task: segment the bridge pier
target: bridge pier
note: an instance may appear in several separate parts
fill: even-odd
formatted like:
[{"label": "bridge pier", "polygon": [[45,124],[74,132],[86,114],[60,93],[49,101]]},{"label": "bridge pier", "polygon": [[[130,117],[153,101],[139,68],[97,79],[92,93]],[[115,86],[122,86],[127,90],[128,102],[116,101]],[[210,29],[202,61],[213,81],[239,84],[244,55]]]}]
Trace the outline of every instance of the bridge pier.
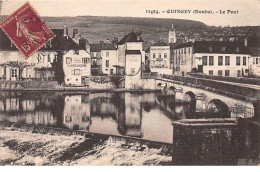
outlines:
[{"label": "bridge pier", "polygon": [[260,100],[258,101],[254,103],[253,102],[254,110],[254,114],[256,121],[260,122]]}]

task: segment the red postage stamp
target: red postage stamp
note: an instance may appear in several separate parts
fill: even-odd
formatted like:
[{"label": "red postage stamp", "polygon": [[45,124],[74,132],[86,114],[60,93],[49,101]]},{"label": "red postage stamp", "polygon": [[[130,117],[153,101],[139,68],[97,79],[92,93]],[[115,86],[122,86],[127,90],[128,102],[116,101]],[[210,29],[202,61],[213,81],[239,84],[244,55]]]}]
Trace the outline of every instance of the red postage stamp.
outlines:
[{"label": "red postage stamp", "polygon": [[47,41],[51,40],[54,36],[52,32],[48,27],[42,20],[38,15],[37,13],[28,2],[21,7],[11,15],[3,21],[1,22],[0,26],[3,30],[9,37],[11,40],[27,59],[30,56],[44,45]]}]

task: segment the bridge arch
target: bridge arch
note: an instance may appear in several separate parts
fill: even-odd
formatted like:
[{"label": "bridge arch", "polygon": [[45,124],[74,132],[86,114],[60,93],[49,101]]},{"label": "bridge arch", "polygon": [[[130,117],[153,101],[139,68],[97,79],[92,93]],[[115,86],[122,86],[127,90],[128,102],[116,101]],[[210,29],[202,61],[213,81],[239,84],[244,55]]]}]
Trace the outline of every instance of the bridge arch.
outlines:
[{"label": "bridge arch", "polygon": [[213,100],[209,101],[208,105],[206,111],[207,109],[207,117],[218,118],[230,118],[231,114],[229,110],[229,109],[228,105],[219,99],[211,99]]},{"label": "bridge arch", "polygon": [[161,89],[162,87],[162,83],[158,83],[157,85],[157,89]]},{"label": "bridge arch", "polygon": [[170,86],[168,90],[168,95],[171,95],[172,96],[176,94],[176,88],[174,86]]},{"label": "bridge arch", "polygon": [[191,91],[189,91],[185,93],[184,96],[184,101],[187,102],[192,103],[196,103],[196,95]]}]

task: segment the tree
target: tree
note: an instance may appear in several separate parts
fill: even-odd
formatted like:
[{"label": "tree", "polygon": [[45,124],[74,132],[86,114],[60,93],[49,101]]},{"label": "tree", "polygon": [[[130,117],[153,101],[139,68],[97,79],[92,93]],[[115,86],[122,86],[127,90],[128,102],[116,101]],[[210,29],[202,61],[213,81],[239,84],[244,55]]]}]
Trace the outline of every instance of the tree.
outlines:
[{"label": "tree", "polygon": [[59,51],[56,57],[53,61],[53,63],[51,63],[52,67],[53,72],[54,70],[55,76],[55,80],[60,84],[62,84],[64,81],[64,77],[65,75],[63,69],[63,53]]},{"label": "tree", "polygon": [[123,76],[117,75],[112,75],[111,74],[110,79],[112,83],[115,87],[115,88],[119,88],[121,83],[124,78]]}]

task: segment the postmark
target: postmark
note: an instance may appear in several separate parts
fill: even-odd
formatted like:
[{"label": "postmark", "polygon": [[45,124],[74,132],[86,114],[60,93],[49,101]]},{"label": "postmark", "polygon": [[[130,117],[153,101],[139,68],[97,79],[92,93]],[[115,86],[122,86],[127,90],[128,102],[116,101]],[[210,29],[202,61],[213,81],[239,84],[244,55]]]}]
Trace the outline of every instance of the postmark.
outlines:
[{"label": "postmark", "polygon": [[8,17],[3,21],[0,24],[0,26],[3,30],[24,56],[26,59],[30,56],[43,46],[44,46],[47,41],[51,40],[54,36],[54,35],[51,30],[42,20],[37,13],[27,1],[25,4]]}]

